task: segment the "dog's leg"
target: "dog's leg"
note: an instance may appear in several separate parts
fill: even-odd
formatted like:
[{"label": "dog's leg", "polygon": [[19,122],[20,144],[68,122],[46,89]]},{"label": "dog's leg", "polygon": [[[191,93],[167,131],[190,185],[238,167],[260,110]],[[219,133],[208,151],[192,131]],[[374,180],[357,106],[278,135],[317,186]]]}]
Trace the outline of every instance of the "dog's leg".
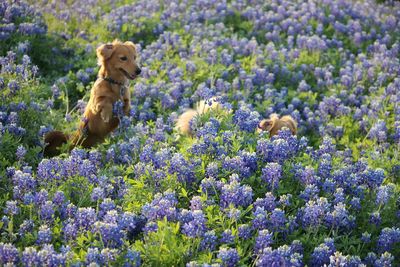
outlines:
[{"label": "dog's leg", "polygon": [[131,108],[130,93],[129,89],[126,89],[125,92],[123,99],[124,104],[123,109],[124,112],[126,116],[128,116]]},{"label": "dog's leg", "polygon": [[103,121],[107,123],[111,120],[113,115],[112,112],[112,104],[111,100],[107,97],[101,96],[103,97],[97,97],[93,106],[92,110],[94,114],[96,114],[100,112],[100,115]]}]

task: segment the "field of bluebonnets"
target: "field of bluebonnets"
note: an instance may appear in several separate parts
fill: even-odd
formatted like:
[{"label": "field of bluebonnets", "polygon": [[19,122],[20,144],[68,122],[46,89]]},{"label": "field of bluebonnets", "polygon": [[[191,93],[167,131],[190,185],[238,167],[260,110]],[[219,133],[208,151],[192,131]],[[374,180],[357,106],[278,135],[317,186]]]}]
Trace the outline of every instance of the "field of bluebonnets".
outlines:
[{"label": "field of bluebonnets", "polygon": [[[321,1],[261,0],[238,1],[220,0],[148,0],[20,1],[0,0],[0,235],[0,265],[47,266],[141,266],[361,266],[400,266],[400,260],[400,2],[326,0]],[[43,135],[53,129],[72,132],[80,119],[97,73],[95,48],[115,38],[137,42],[142,68],[142,76],[131,83],[132,109],[129,116],[120,117],[120,127],[104,143],[91,150],[77,149],[54,158],[43,158]],[[193,137],[179,136],[174,127],[176,117],[199,100],[217,97],[230,112],[213,111],[196,118],[191,125],[196,133]],[[274,137],[254,133],[259,121],[273,113],[290,114],[299,122],[299,132],[296,137],[285,131]]]}]

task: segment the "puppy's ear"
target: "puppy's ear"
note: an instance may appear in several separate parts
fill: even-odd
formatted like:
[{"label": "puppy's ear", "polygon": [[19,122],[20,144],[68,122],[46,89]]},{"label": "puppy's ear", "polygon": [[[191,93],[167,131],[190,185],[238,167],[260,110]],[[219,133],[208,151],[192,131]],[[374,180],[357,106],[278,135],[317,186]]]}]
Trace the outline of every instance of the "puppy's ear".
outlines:
[{"label": "puppy's ear", "polygon": [[125,45],[132,48],[135,52],[136,51],[136,47],[134,43],[130,41],[126,41],[125,43],[124,41],[124,45]]},{"label": "puppy's ear", "polygon": [[116,47],[112,44],[104,44],[99,47],[98,47],[96,51],[99,62],[101,64],[106,60],[110,58],[112,55],[114,51],[114,47]]}]

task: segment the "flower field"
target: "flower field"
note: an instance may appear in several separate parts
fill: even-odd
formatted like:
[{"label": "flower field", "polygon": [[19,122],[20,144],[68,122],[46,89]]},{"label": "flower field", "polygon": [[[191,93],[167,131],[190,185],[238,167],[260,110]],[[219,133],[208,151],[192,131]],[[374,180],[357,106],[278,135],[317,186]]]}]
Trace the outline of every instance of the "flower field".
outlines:
[{"label": "flower field", "polygon": [[[400,266],[400,1],[350,0],[136,0],[31,1],[0,0],[0,266],[360,266]],[[76,148],[53,158],[43,157],[44,135],[53,129],[72,133],[80,121],[98,72],[96,48],[115,39],[136,43],[142,71],[140,77],[130,82],[132,107],[129,116],[122,115],[116,103],[114,110],[120,121],[119,127],[101,144],[91,149]],[[181,136],[174,126],[179,115],[199,101],[217,98],[223,107],[195,117],[190,124],[194,136]],[[298,123],[297,137],[285,128],[274,136],[256,132],[259,122],[274,113],[292,116]]]}]

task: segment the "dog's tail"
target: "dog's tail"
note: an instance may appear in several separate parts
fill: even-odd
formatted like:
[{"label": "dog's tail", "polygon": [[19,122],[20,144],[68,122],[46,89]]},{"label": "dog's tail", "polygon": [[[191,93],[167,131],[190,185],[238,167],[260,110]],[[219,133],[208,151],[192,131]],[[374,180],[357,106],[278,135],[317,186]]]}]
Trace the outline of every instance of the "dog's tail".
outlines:
[{"label": "dog's tail", "polygon": [[62,145],[67,143],[70,137],[66,134],[60,131],[51,131],[46,134],[44,138],[45,144],[46,144],[44,150],[44,156],[49,157],[53,157],[58,155],[61,153],[60,148]]}]

